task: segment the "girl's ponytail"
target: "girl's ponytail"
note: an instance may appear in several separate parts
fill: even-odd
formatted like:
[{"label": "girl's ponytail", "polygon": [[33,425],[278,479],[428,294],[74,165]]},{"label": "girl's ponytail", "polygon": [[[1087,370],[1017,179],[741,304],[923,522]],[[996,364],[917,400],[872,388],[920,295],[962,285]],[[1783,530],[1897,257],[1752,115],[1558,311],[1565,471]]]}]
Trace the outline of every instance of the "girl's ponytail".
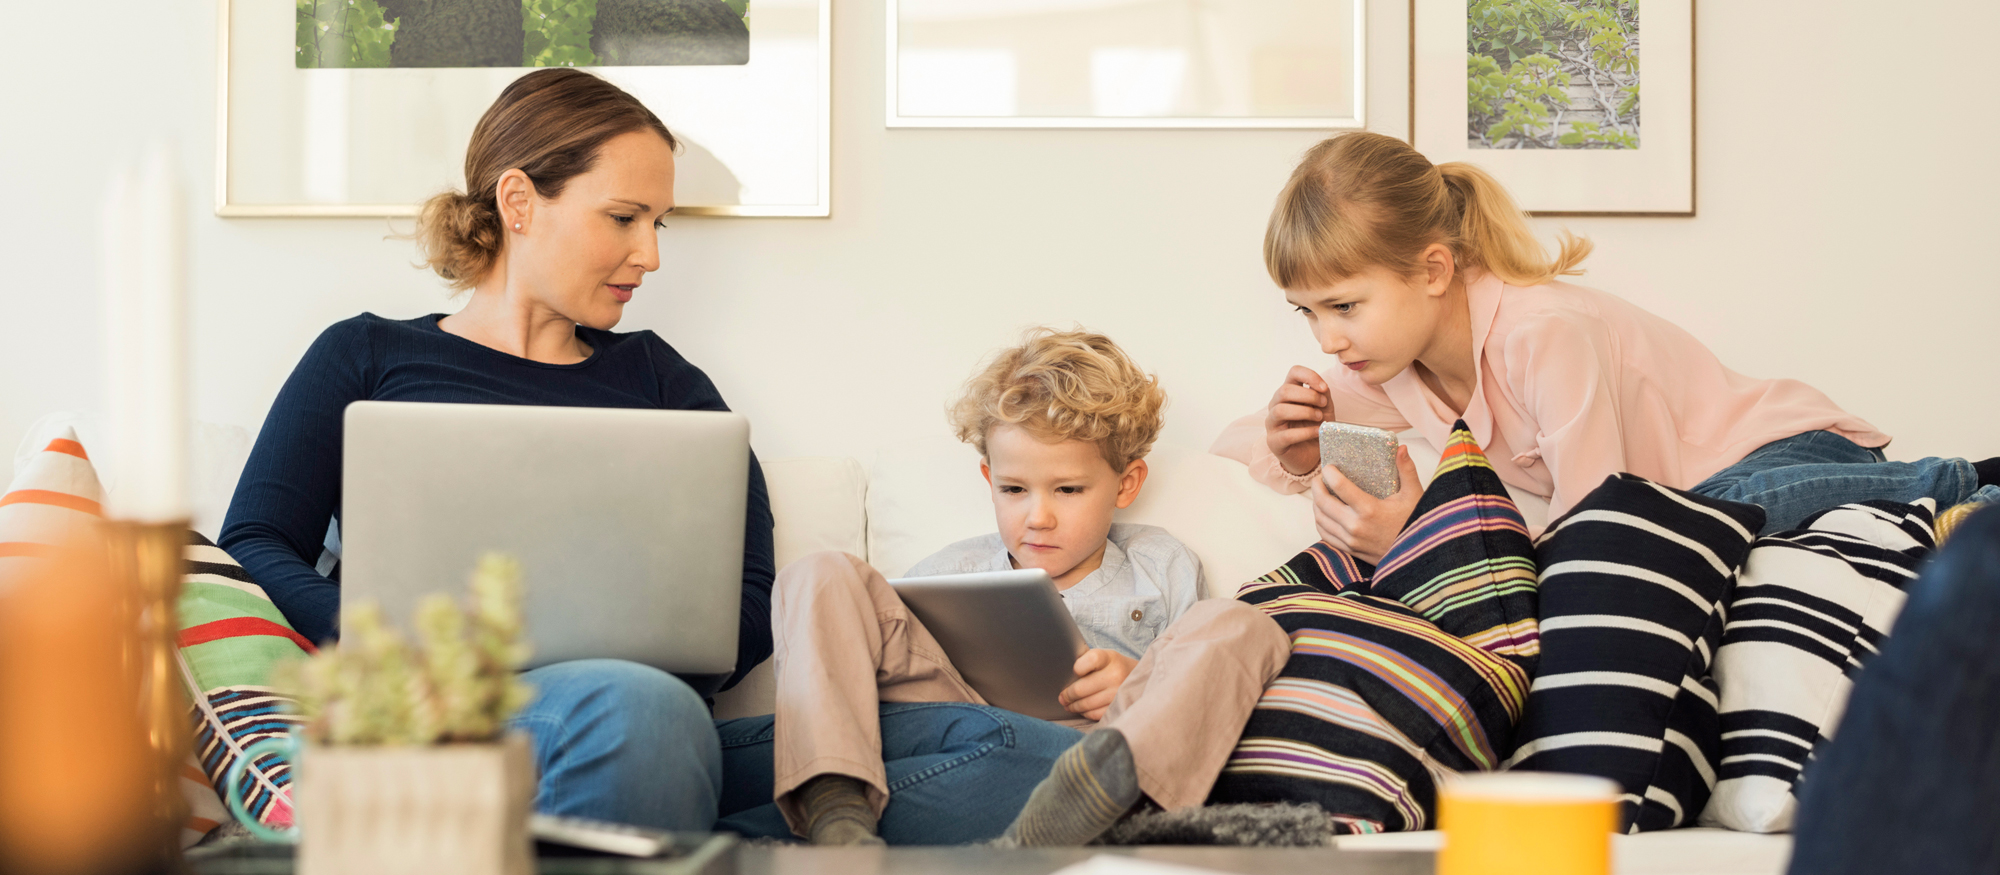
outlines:
[{"label": "girl's ponytail", "polygon": [[1583,272],[1578,266],[1591,251],[1591,243],[1562,231],[1559,256],[1552,264],[1510,195],[1489,174],[1469,164],[1454,162],[1434,166],[1402,140],[1366,132],[1334,136],[1309,150],[1282,191],[1267,228],[1265,255],[1268,271],[1282,289],[1319,288],[1377,266],[1406,274],[1421,272],[1420,255],[1427,246],[1440,243],[1450,248],[1461,270],[1481,267],[1509,285],[1528,286]]},{"label": "girl's ponytail", "polygon": [[1458,203],[1460,215],[1456,235],[1467,254],[1475,255],[1477,263],[1509,285],[1522,286],[1540,285],[1560,276],[1582,274],[1579,264],[1593,251],[1591,242],[1570,234],[1566,229],[1559,232],[1559,255],[1552,264],[1527,223],[1525,217],[1507,191],[1490,174],[1465,162],[1448,162],[1435,167]]}]

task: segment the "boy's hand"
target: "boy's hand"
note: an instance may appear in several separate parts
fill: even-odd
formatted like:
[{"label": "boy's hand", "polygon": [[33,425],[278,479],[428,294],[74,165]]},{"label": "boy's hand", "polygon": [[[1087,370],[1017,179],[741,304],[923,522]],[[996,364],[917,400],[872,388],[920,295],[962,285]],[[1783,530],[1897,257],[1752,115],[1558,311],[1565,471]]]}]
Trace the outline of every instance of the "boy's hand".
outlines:
[{"label": "boy's hand", "polygon": [[1083,653],[1074,664],[1073,671],[1079,678],[1059,693],[1059,702],[1069,711],[1094,721],[1101,721],[1123,682],[1138,662],[1123,654],[1108,649],[1090,649]]},{"label": "boy's hand", "polygon": [[1322,538],[1356,557],[1377,564],[1407,523],[1423,492],[1407,447],[1399,445],[1397,452],[1400,490],[1386,499],[1377,499],[1347,478],[1335,466],[1326,466],[1311,488],[1316,527]]},{"label": "boy's hand", "polygon": [[1308,473],[1320,465],[1318,430],[1320,423],[1334,419],[1329,387],[1321,375],[1304,366],[1294,366],[1270,401],[1265,422],[1267,445],[1285,470],[1296,475]]}]

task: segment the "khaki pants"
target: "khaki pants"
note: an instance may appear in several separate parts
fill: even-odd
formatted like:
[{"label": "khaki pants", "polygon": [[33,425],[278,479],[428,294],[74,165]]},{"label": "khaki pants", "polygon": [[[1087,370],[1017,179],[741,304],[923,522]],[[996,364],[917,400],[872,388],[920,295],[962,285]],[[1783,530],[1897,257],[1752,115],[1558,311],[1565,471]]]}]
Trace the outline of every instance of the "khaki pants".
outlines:
[{"label": "khaki pants", "polygon": [[[774,589],[776,704],[774,757],[776,802],[796,832],[804,823],[792,792],[807,780],[825,773],[860,779],[878,816],[888,801],[878,718],[879,703],[952,702],[986,704],[951,664],[932,635],[912,616],[879,572],[853,555],[826,551],[803,558],[779,572]],[[1127,737],[1143,792],[1169,811],[1203,803],[1261,694],[1289,658],[1289,637],[1261,611],[1231,599],[1199,601],[1158,636],[1123,684],[1101,725],[1077,718],[1078,728],[1115,727]]]}]

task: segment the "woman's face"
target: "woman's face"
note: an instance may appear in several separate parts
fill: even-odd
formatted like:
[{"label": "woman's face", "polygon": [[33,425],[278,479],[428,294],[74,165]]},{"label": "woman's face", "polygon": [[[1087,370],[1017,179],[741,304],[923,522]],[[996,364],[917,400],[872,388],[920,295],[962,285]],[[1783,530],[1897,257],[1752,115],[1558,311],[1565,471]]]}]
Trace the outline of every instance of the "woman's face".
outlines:
[{"label": "woman's face", "polygon": [[[675,158],[665,140],[650,130],[625,133],[606,141],[590,171],[571,178],[557,199],[545,199],[530,191],[515,201],[514,218],[506,218],[509,274],[534,302],[582,325],[606,331],[616,325],[647,274],[659,268],[658,221],[673,208]],[[503,184],[503,203],[509,197]]]}]

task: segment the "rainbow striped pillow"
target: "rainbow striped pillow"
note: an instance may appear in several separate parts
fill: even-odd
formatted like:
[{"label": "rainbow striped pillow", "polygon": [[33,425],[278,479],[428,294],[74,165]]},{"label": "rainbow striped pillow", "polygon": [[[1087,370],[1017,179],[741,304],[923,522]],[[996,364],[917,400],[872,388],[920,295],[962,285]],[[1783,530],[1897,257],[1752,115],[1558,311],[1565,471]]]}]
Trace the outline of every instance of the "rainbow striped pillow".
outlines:
[{"label": "rainbow striped pillow", "polygon": [[[267,737],[288,735],[300,721],[295,701],[266,687],[271,666],[315,652],[313,645],[295,631],[272,602],[233,559],[197,532],[189,531],[188,572],[179,605],[181,671],[195,701],[194,754],[209,778],[219,786],[226,772],[248,746]],[[293,822],[289,796],[291,765],[285,757],[266,753],[247,768],[241,783],[247,810],[260,821],[279,827]]]},{"label": "rainbow striped pillow", "polygon": [[1311,802],[1323,807],[1343,833],[1428,829],[1440,779],[1458,771],[1498,769],[1512,750],[1513,727],[1521,716],[1539,651],[1536,555],[1524,522],[1467,427],[1457,424],[1432,482],[1380,566],[1368,566],[1325,542],[1315,544],[1279,569],[1242,587],[1237,597],[1269,613],[1293,639],[1292,656],[1262,697],[1208,801],[1212,802]]}]

